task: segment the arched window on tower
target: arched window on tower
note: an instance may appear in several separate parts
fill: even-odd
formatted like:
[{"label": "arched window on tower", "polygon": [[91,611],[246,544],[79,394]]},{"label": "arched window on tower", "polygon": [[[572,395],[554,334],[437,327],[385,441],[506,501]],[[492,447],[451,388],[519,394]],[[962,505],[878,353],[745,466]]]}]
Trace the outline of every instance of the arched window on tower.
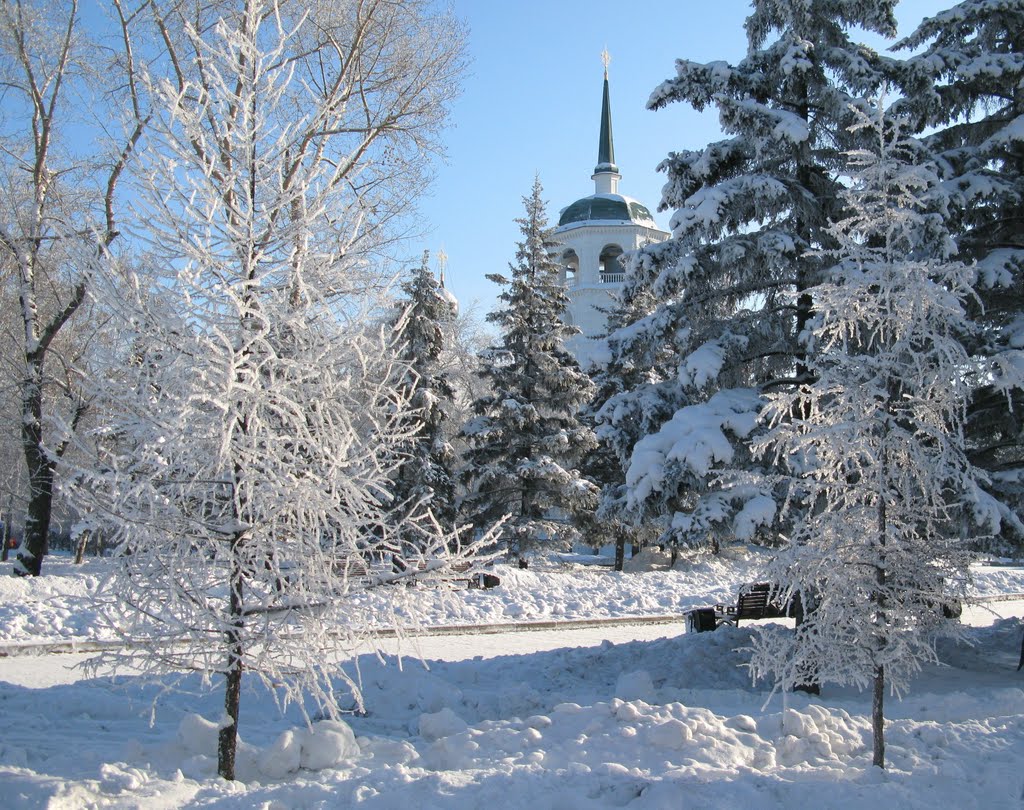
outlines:
[{"label": "arched window on tower", "polygon": [[600,279],[601,283],[618,283],[624,281],[625,277],[625,272],[621,260],[623,251],[620,246],[613,244],[609,244],[604,247],[601,252],[599,261]]},{"label": "arched window on tower", "polygon": [[575,284],[579,268],[579,259],[575,251],[567,248],[561,256],[560,261],[562,268],[561,279],[567,286],[571,286]]}]

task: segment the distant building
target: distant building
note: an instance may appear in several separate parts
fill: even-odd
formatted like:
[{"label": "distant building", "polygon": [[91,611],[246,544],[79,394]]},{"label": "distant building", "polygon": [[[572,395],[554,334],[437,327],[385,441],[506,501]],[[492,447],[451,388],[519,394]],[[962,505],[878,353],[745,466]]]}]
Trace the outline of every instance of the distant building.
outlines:
[{"label": "distant building", "polygon": [[438,269],[439,291],[443,299],[451,306],[452,312],[452,320],[456,319],[459,313],[459,302],[457,298],[446,286],[445,276],[447,265],[448,256],[442,247],[436,256]]},{"label": "distant building", "polygon": [[623,254],[649,244],[665,241],[671,235],[658,228],[648,208],[638,201],[617,193],[621,176],[615,163],[608,75],[608,52],[603,55],[605,64],[597,165],[592,176],[595,186],[594,194],[580,199],[561,210],[554,236],[563,248],[560,257],[570,302],[565,319],[583,332],[569,341],[567,347],[584,367],[603,360],[606,354],[607,311],[613,306],[624,280]]}]

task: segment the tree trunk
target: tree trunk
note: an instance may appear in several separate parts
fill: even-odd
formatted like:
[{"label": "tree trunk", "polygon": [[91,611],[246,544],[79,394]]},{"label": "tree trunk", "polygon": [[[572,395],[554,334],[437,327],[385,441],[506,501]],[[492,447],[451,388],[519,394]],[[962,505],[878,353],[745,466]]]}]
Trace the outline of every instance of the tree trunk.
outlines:
[{"label": "tree trunk", "polygon": [[86,547],[92,531],[86,530],[81,533],[77,543],[75,556],[74,560],[74,564],[82,564]]},{"label": "tree trunk", "polygon": [[[805,592],[801,591],[794,595],[795,605],[795,623],[797,630],[805,622],[808,613],[813,612],[816,602],[815,598],[809,595]],[[805,683],[797,684],[793,687],[794,691],[804,692],[808,694],[820,695],[820,684],[816,676],[811,678]]]},{"label": "tree trunk", "polygon": [[616,532],[615,548],[614,567],[614,571],[622,571],[624,563],[625,543],[625,538],[624,534],[621,530]]},{"label": "tree trunk", "polygon": [[[813,299],[808,291],[816,282],[810,276],[812,260],[805,259],[796,263],[796,285],[797,301],[794,337],[798,338],[806,329],[813,316]],[[815,160],[810,139],[806,139],[796,147],[796,174],[797,186],[813,194],[821,191],[821,183],[816,183]],[[806,122],[809,130],[813,131],[810,96],[806,79],[800,78],[794,85],[795,114]],[[795,224],[796,235],[804,239],[809,246],[815,244],[817,229],[814,222],[798,211]],[[798,342],[795,354],[795,376],[799,383],[810,383],[812,379],[805,352]],[[799,399],[794,404],[793,418],[804,419],[809,415],[809,404]]]},{"label": "tree trunk", "polygon": [[218,735],[218,774],[226,780],[235,780],[235,765],[240,694],[242,675],[242,664],[237,632],[229,632],[229,658],[225,686],[225,711],[230,723],[220,728]]},{"label": "tree trunk", "polygon": [[0,560],[7,561],[9,556],[10,545],[12,534],[13,508],[13,494],[11,497],[11,505],[8,509],[5,516],[2,537],[3,545],[2,554],[0,554]]},{"label": "tree trunk", "polygon": [[242,534],[236,534],[231,545],[229,612],[231,623],[226,633],[227,657],[224,706],[227,724],[220,728],[218,736],[218,774],[225,779],[234,780],[241,684],[243,669],[242,629],[243,624],[242,580],[243,576],[239,547],[242,542]]},{"label": "tree trunk", "polygon": [[22,384],[21,419],[21,440],[28,473],[29,495],[24,528],[24,534],[15,570],[16,574],[22,576],[37,576],[41,574],[42,558],[48,551],[48,540],[52,509],[55,461],[45,446],[43,437],[42,394],[43,369],[42,364],[43,352],[41,347],[25,355],[28,380]]},{"label": "tree trunk", "polygon": [[35,431],[25,429],[25,453],[29,471],[29,499],[24,528],[23,551],[19,552],[15,573],[21,576],[37,576],[41,574],[43,556],[48,552],[48,540],[52,509],[54,474],[54,463],[48,459],[41,445],[41,435],[38,441],[34,441],[32,435]]},{"label": "tree trunk", "polygon": [[[887,563],[886,535],[887,527],[887,507],[883,491],[878,504],[878,561],[875,568],[876,590],[871,596],[875,611],[875,623],[879,628],[888,626],[887,606],[884,591],[887,581],[886,571]],[[873,744],[873,765],[884,769],[884,664],[877,663],[875,667],[873,693],[872,720]],[[880,460],[881,480],[886,482],[888,473],[887,455],[884,445]],[[884,642],[880,641],[874,653],[880,654]],[[895,399],[890,386],[890,403]]]},{"label": "tree trunk", "polygon": [[873,765],[885,769],[884,714],[884,665],[880,664],[875,667],[873,690],[872,721],[873,743]]}]

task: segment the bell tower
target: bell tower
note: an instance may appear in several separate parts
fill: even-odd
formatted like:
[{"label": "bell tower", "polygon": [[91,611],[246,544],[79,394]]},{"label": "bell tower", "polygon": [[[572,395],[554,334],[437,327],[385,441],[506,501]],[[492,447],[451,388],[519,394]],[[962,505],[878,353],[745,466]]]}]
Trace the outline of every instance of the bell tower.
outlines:
[{"label": "bell tower", "polygon": [[568,341],[566,348],[572,352],[583,367],[604,362],[608,350],[603,338],[607,330],[607,312],[614,304],[625,278],[622,256],[645,245],[666,240],[670,234],[658,228],[648,208],[639,202],[617,192],[621,175],[615,161],[609,83],[610,57],[606,49],[602,54],[604,73],[597,160],[593,175],[594,193],[578,200],[561,210],[554,236],[560,245],[559,259],[570,301],[565,320],[581,329],[581,333]]}]

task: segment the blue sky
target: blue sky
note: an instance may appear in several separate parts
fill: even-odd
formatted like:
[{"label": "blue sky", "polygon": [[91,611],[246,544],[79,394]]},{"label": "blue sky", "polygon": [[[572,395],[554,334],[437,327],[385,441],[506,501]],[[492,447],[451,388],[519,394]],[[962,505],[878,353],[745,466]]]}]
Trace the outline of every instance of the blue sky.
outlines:
[{"label": "blue sky", "polygon": [[[697,149],[721,137],[714,111],[699,114],[679,103],[654,113],[644,107],[653,88],[673,74],[676,57],[702,61],[742,59],[746,46],[742,24],[750,9],[749,0],[649,0],[639,4],[604,0],[453,0],[454,11],[469,24],[470,71],[446,133],[447,163],[439,166],[436,179],[420,205],[429,233],[408,252],[416,262],[423,247],[435,254],[442,245],[448,256],[447,284],[466,308],[477,300],[481,316],[494,307],[499,288],[484,278],[487,273],[506,272],[520,234],[513,220],[522,214],[522,197],[530,192],[535,173],[539,173],[548,203],[549,221],[556,221],[559,209],[593,192],[592,171],[596,162],[602,75],[601,52],[606,46],[611,55],[610,79],[616,161],[623,176],[619,191],[648,205],[661,227],[667,227],[669,212],[655,212],[664,178],[655,167],[672,150]],[[953,0],[904,0],[898,8],[901,33],[908,33],[924,17],[953,5]]]}]

